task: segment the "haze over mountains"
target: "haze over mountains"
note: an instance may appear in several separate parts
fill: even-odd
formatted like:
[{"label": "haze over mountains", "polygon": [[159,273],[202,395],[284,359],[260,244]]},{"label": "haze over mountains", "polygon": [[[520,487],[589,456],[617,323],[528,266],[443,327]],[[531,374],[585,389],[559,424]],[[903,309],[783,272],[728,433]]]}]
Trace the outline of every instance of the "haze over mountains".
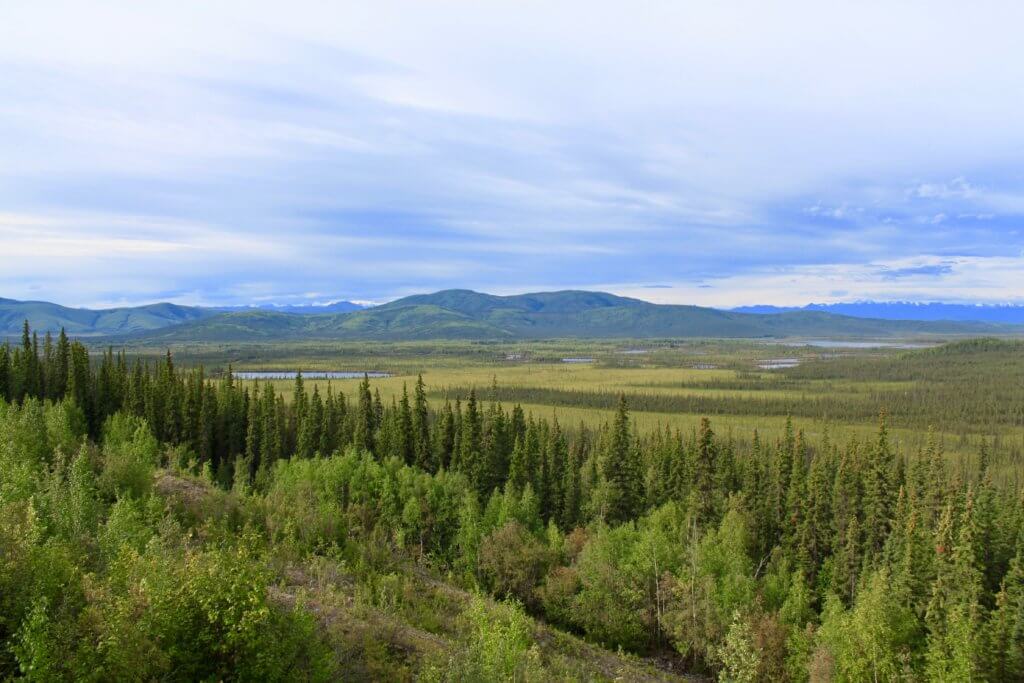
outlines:
[{"label": "haze over mountains", "polygon": [[499,297],[467,290],[446,290],[430,294],[415,295],[370,308],[340,301],[334,308],[297,306],[232,310],[162,304],[101,310],[75,309],[49,303],[0,300],[0,335],[19,335],[24,318],[35,330],[55,332],[64,326],[69,334],[156,343],[244,341],[248,340],[343,339],[415,340],[420,339],[520,339],[566,337],[610,338],[615,337],[885,337],[921,334],[991,334],[1024,332],[1024,328],[1002,322],[883,319],[842,315],[823,310],[729,311],[687,305],[661,305],[600,292],[567,290]]},{"label": "haze over mountains", "polygon": [[1024,324],[1024,305],[1010,304],[989,304],[979,305],[932,302],[923,303],[911,302],[885,302],[865,301],[861,302],[826,304],[811,304],[801,307],[782,307],[767,305],[744,306],[730,309],[735,312],[744,313],[769,314],[798,311],[820,311],[854,317],[893,320],[948,321],[969,321],[1014,324]]}]

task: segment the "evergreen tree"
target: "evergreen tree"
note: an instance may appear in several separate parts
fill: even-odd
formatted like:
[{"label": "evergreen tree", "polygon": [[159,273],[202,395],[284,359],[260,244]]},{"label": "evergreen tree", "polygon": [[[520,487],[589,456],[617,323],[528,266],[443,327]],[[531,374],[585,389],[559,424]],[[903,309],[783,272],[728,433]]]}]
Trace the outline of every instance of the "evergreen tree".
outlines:
[{"label": "evergreen tree", "polygon": [[987,652],[986,671],[991,681],[1024,680],[1024,538],[1018,536],[1016,554],[995,598],[995,608],[987,628],[985,648]]},{"label": "evergreen tree", "polygon": [[929,630],[926,673],[931,680],[976,680],[980,674],[982,612],[979,600],[981,589],[981,573],[976,565],[974,542],[975,526],[972,495],[970,491],[960,521],[956,544],[951,549],[946,545],[952,537],[950,516],[944,515],[940,523],[940,535],[936,546],[937,560],[937,576],[927,614]]},{"label": "evergreen tree", "polygon": [[548,481],[546,498],[542,502],[542,508],[541,513],[544,520],[559,519],[564,509],[565,499],[566,470],[569,456],[568,447],[556,418],[548,436],[548,445],[546,449],[547,465],[545,469],[546,477]]},{"label": "evergreen tree", "polygon": [[576,437],[569,449],[563,487],[564,492],[560,523],[563,529],[572,529],[580,522],[583,504],[582,495],[582,471],[588,455],[588,446],[585,429],[581,423]]},{"label": "evergreen tree", "polygon": [[715,481],[717,472],[718,456],[718,447],[715,441],[714,433],[707,418],[702,418],[700,425],[694,463],[694,485],[693,490],[696,495],[697,509],[695,514],[699,524],[705,524],[715,519],[717,506]]},{"label": "evergreen tree", "polygon": [[629,417],[625,398],[623,394],[619,400],[618,410],[611,428],[604,460],[604,476],[608,486],[608,496],[606,512],[606,521],[612,525],[636,518],[643,499],[642,476],[635,458],[629,422]]},{"label": "evergreen tree", "polygon": [[482,419],[478,406],[475,389],[471,389],[461,420],[460,446],[458,456],[458,468],[464,472],[477,489],[479,495],[483,496],[488,493],[483,475],[482,430]]},{"label": "evergreen tree", "polygon": [[10,349],[9,344],[0,345],[0,400],[9,401],[12,399],[11,388],[11,368]]},{"label": "evergreen tree", "polygon": [[406,384],[403,382],[402,396],[398,406],[395,453],[405,464],[410,465],[415,462],[416,454],[416,435],[414,429],[413,412],[410,403]]},{"label": "evergreen tree", "polygon": [[434,471],[443,468],[450,468],[455,447],[456,422],[451,403],[446,400],[440,416],[435,425],[434,454],[430,469]]},{"label": "evergreen tree", "polygon": [[414,391],[414,399],[412,411],[413,446],[414,455],[413,460],[417,466],[428,471],[432,470],[431,463],[432,443],[431,445],[428,405],[422,374],[418,374],[417,380]]},{"label": "evergreen tree", "polygon": [[364,377],[358,389],[358,402],[356,411],[353,438],[353,445],[359,449],[371,453],[375,453],[375,434],[377,421],[375,415],[375,411],[370,390],[368,374],[364,373]]}]

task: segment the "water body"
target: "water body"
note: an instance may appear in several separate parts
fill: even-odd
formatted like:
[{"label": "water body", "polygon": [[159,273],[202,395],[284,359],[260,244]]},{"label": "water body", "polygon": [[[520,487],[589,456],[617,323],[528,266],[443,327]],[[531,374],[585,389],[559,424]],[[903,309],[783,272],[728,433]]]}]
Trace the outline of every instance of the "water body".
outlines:
[{"label": "water body", "polygon": [[[364,374],[371,378],[384,378],[391,377],[391,373],[378,372],[333,371],[302,371],[303,379],[345,379],[362,378]],[[295,379],[299,371],[244,371],[233,373],[236,378],[244,380],[272,380]]]},{"label": "water body", "polygon": [[870,341],[853,341],[831,340],[826,339],[824,340],[811,340],[791,342],[784,342],[780,345],[794,347],[805,347],[862,349],[883,348],[908,349],[913,349],[930,348],[937,344],[898,342]]},{"label": "water body", "polygon": [[759,361],[757,366],[761,369],[768,370],[783,369],[797,367],[800,363],[800,359],[796,358],[781,358],[779,359],[771,359]]},{"label": "water body", "polygon": [[563,358],[560,360],[564,363],[591,363],[595,362],[595,358]]}]

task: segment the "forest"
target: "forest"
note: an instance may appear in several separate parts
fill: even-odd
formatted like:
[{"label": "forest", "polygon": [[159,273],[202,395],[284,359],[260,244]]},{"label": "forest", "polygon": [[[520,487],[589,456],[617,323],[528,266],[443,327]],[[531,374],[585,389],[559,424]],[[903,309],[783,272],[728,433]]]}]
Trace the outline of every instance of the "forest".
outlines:
[{"label": "forest", "polygon": [[[673,398],[550,389],[541,397],[501,385],[430,387],[417,375],[387,400],[366,376],[350,393],[296,379],[287,397],[270,382],[240,382],[227,370],[210,374],[200,365],[179,366],[170,350],[158,359],[92,350],[62,334],[40,340],[25,324],[21,342],[0,347],[0,677],[36,680],[678,680],[685,677],[726,681],[1024,681],[1024,485],[1019,451],[991,450],[983,439],[971,458],[950,458],[936,434],[910,453],[894,444],[887,412],[918,426],[982,420],[996,427],[1021,425],[1020,377],[953,364],[948,377],[973,377],[979,389],[954,403],[932,394],[876,393],[850,405],[826,393],[808,403],[749,403],[748,415],[791,414],[777,437],[716,431],[715,412],[732,412],[733,403],[675,404]],[[792,377],[897,379],[942,362],[946,346],[869,365],[850,359],[793,369]],[[845,411],[878,424],[871,438],[805,433],[800,420],[823,413],[842,419]],[[631,413],[645,400],[662,400],[655,409],[709,414],[693,429],[640,428]],[[527,403],[599,404],[613,412],[602,424],[566,423],[522,408]],[[1019,345],[965,341],[951,358],[978,352],[1020,358]],[[977,398],[978,413],[952,410]]]}]

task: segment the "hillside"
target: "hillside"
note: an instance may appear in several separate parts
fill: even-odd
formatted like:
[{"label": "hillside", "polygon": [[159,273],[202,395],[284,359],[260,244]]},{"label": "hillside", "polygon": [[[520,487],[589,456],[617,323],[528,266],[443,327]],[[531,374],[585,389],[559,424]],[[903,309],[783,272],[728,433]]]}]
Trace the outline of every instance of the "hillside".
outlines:
[{"label": "hillside", "polygon": [[378,307],[343,314],[306,316],[265,311],[223,314],[160,330],[134,335],[135,340],[162,343],[193,341],[229,341],[287,339],[415,340],[420,339],[531,339],[569,337],[586,338],[723,337],[742,338],[807,336],[874,337],[919,335],[994,334],[1020,331],[1014,326],[966,322],[897,321],[858,318],[815,311],[800,311],[763,315],[731,312],[694,306],[660,305],[599,292],[573,291],[548,292],[509,296],[497,296],[465,290],[445,290],[438,293],[409,296]]},{"label": "hillside", "polygon": [[26,318],[32,328],[41,334],[47,332],[56,333],[63,327],[70,336],[100,336],[126,334],[157,329],[218,315],[217,310],[166,303],[160,303],[135,307],[125,307],[97,310],[67,307],[47,302],[0,299],[0,337],[19,335]]},{"label": "hillside", "polygon": [[739,313],[772,314],[797,311],[819,311],[853,317],[892,320],[941,321],[964,321],[1006,324],[1024,324],[1024,305],[971,305],[967,304],[898,302],[879,302],[868,301],[861,302],[826,304],[811,304],[801,307],[780,307],[768,305],[759,305],[739,307],[730,310]]}]

